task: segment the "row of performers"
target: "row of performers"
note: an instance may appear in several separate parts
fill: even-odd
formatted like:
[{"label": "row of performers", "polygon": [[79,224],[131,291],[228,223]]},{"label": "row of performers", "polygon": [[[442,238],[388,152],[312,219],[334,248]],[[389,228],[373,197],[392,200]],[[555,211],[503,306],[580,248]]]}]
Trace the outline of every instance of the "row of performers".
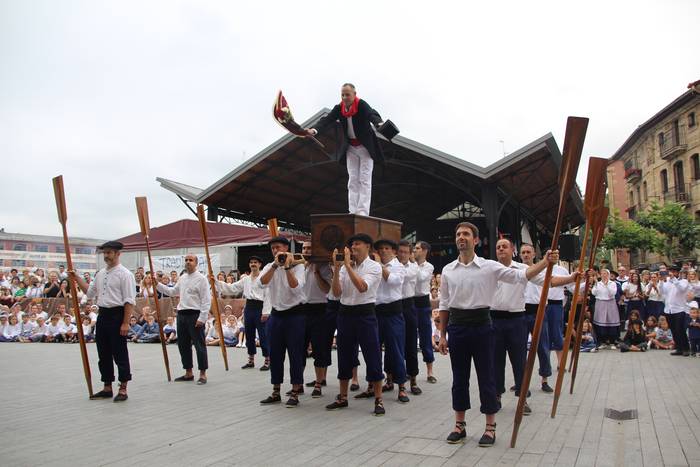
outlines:
[{"label": "row of performers", "polygon": [[[309,340],[314,352],[315,381],[307,385],[313,388],[312,397],[322,397],[335,333],[340,391],[327,410],[348,408],[348,390],[359,365],[358,348],[362,350],[368,387],[354,398],[374,399],[374,416],[385,415],[383,392],[398,386],[398,402],[409,403],[408,393],[421,394],[416,379],[418,372],[418,333],[429,382],[437,382],[432,373],[433,357],[429,292],[433,268],[426,260],[430,246],[420,241],[413,250],[415,261],[410,261],[410,244],[381,239],[375,242],[366,234],[356,234],[349,239],[342,255],[335,251],[332,265],[297,264],[289,251],[289,240],[280,236],[269,241],[274,260],[262,268],[259,258],[251,258],[251,273],[235,285],[216,282],[223,292],[242,292],[247,301],[244,310],[249,359],[244,368],[254,368],[255,331],[268,342],[260,342],[265,361],[262,369],[270,369],[272,392],[261,404],[281,403],[285,356],[288,356],[291,387],[285,406],[297,407],[304,388],[303,374]],[[526,307],[526,295],[534,297],[548,263],[558,262],[558,252],[547,252],[544,259],[534,264],[532,247],[526,244],[520,254],[529,265],[512,261],[514,245],[507,239],[498,240],[497,251],[499,262],[476,257],[474,247],[479,243],[478,228],[467,222],[457,225],[454,238],[460,257],[443,268],[440,295],[440,352],[450,356],[453,377],[452,400],[456,426],[446,439],[451,443],[463,442],[466,437],[465,411],[471,407],[468,389],[472,359],[477,373],[481,412],[486,416],[486,427],[478,445],[491,446],[495,441],[495,415],[501,407],[500,398],[505,391],[505,357],[507,351],[513,368],[516,395],[524,372],[528,335],[528,323],[534,322],[533,304]],[[134,277],[119,261],[121,243],[109,241],[101,247],[107,267],[99,271],[89,286],[72,271],[68,273],[99,307],[96,335],[100,374],[105,387],[92,398],[112,398],[116,402],[127,400],[127,383],[131,378],[126,338],[134,301]],[[185,258],[186,272],[168,294],[180,296],[177,321],[178,345],[185,374],[175,381],[194,381],[192,345],[196,351],[199,374],[197,384],[206,384],[207,357],[203,334],[211,298],[207,278],[197,271],[197,257],[190,255]],[[553,277],[552,286],[561,286],[575,281],[576,274]],[[268,320],[262,324],[263,296],[272,306]],[[546,363],[541,360],[540,375],[551,376],[548,354]],[[111,386],[115,379],[113,363],[117,365],[119,386],[116,396]],[[549,305],[561,311],[562,300],[551,299]]]}]

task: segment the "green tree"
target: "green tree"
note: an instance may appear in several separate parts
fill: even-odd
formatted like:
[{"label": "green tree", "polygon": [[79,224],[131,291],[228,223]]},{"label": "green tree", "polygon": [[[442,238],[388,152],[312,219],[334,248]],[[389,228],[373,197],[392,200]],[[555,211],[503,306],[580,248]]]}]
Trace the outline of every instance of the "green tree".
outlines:
[{"label": "green tree", "polygon": [[601,242],[602,247],[608,249],[625,249],[638,250],[644,258],[646,251],[652,251],[661,252],[663,244],[663,240],[657,231],[650,227],[643,226],[636,222],[631,220],[621,219],[617,213],[609,217],[607,224],[607,230]]},{"label": "green tree", "polygon": [[642,227],[655,229],[663,236],[663,242],[659,252],[664,254],[668,259],[672,260],[691,255],[694,249],[700,248],[700,226],[694,220],[691,214],[681,205],[677,203],[667,203],[661,206],[653,202],[649,209],[638,216],[638,222]]}]

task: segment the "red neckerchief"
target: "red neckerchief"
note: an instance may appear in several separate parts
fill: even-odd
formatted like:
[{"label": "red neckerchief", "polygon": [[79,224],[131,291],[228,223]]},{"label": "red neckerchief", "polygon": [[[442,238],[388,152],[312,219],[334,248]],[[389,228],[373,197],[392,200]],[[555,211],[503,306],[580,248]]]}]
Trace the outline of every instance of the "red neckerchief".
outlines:
[{"label": "red neckerchief", "polygon": [[343,117],[349,118],[354,116],[358,111],[359,104],[360,98],[356,97],[351,105],[349,110],[346,110],[345,102],[341,101],[340,107],[341,105],[341,113]]}]

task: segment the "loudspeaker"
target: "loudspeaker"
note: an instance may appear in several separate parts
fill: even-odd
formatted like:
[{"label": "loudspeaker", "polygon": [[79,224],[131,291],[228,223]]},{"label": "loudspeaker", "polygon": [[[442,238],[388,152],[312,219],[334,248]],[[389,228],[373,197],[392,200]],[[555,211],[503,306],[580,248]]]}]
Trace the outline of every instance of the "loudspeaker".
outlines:
[{"label": "loudspeaker", "polygon": [[566,261],[570,262],[579,259],[581,251],[580,248],[579,236],[577,235],[567,234],[569,235],[561,235],[559,239],[559,255],[560,259]]}]

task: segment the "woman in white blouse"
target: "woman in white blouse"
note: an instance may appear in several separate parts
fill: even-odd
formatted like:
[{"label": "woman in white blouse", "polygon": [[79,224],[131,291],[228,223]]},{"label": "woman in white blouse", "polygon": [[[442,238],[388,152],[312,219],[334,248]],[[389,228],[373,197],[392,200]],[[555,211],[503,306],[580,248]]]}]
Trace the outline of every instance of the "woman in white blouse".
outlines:
[{"label": "woman in white blouse", "polygon": [[659,282],[659,276],[657,272],[653,272],[650,277],[650,281],[645,288],[645,296],[647,297],[646,304],[646,312],[647,316],[653,316],[657,319],[663,314],[664,308],[664,298],[662,292],[662,288]]}]

